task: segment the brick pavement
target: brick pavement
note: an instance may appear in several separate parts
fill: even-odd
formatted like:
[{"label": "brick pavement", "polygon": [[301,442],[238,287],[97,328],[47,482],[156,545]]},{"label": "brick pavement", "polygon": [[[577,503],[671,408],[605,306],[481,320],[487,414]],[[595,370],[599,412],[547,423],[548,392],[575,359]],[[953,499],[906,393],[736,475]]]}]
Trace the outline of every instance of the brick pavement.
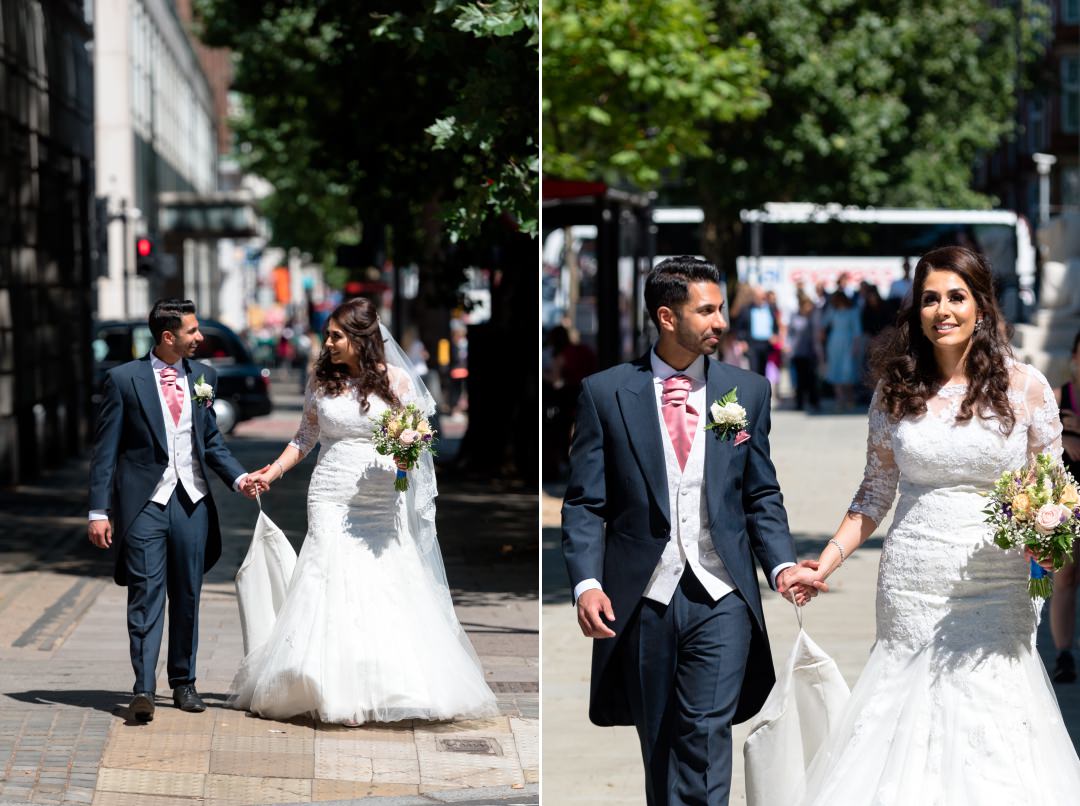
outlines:
[{"label": "brick pavement", "polygon": [[[602,802],[607,806],[643,806],[644,780],[636,734],[632,728],[598,728],[587,721],[590,646],[577,629],[559,546],[559,513],[561,489],[551,485],[542,496],[542,605],[544,661],[544,801],[561,806],[581,806]],[[808,417],[792,411],[777,411],[773,415],[772,451],[800,557],[816,557],[824,541],[832,535],[862,477],[867,423],[865,415]],[[891,520],[891,513],[876,534],[830,580],[831,593],[818,597],[804,612],[807,632],[835,659],[844,677],[853,685],[867,658],[874,638],[875,590],[881,540]],[[791,605],[776,594],[764,593],[764,609],[775,663],[784,663],[798,629]],[[1080,748],[1080,683],[1054,687],[1075,745]],[[731,804],[745,803],[742,757],[745,728],[735,726]],[[1052,664],[1048,620],[1045,611],[1037,642],[1045,663]]]},{"label": "brick pavement", "polygon": [[[91,803],[103,806],[179,806],[183,804],[325,803],[425,804],[447,802],[478,804],[533,804],[538,803],[539,735],[536,495],[517,488],[440,474],[439,523],[441,541],[459,618],[469,633],[500,704],[499,718],[457,723],[411,722],[349,729],[300,719],[284,722],[259,719],[223,707],[224,696],[243,652],[232,579],[248,547],[257,505],[227,491],[215,477],[212,482],[222,518],[223,557],[206,579],[200,615],[199,687],[211,708],[204,714],[182,714],[160,695],[154,721],[142,726],[125,720],[131,684],[124,623],[125,590],[111,583],[111,555],[94,550],[85,539],[86,461],[70,463],[39,484],[0,492],[4,529],[0,542],[0,803]],[[245,467],[256,467],[275,457],[298,423],[299,399],[277,389],[275,415],[240,425],[229,446]],[[313,456],[263,498],[268,513],[297,546],[306,530],[305,493]],[[162,648],[158,690],[167,695]]]}]

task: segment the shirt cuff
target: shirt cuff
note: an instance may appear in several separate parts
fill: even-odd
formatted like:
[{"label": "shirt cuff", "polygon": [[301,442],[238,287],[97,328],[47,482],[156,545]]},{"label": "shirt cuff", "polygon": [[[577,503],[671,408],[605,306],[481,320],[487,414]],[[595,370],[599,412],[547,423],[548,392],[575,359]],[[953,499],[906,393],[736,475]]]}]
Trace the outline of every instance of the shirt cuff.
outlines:
[{"label": "shirt cuff", "polygon": [[581,594],[589,590],[597,589],[602,591],[602,587],[598,580],[594,578],[590,578],[580,582],[573,590],[575,604],[576,603]]},{"label": "shirt cuff", "polygon": [[100,520],[108,520],[108,515],[107,510],[101,509],[96,510],[91,510],[89,513],[89,521]]},{"label": "shirt cuff", "polygon": [[794,567],[797,563],[789,562],[779,564],[773,569],[770,576],[770,583],[773,590],[777,590],[777,577],[781,571],[789,567]]},{"label": "shirt cuff", "polygon": [[235,479],[232,486],[234,491],[240,492],[240,487],[244,480],[249,474],[248,472],[243,473]]}]

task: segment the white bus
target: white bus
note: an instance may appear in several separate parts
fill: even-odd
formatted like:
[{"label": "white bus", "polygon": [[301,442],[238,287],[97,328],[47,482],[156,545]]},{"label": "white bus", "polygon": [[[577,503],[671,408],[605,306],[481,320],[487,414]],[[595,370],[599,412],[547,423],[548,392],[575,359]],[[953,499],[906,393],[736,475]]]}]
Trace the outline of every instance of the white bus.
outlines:
[{"label": "white bus", "polygon": [[775,289],[782,307],[795,307],[795,292],[800,287],[809,292],[820,283],[832,290],[841,274],[847,274],[852,285],[865,280],[877,286],[885,298],[893,281],[901,277],[905,258],[913,269],[920,255],[939,246],[962,245],[982,254],[993,268],[1000,303],[1008,320],[1021,321],[1023,309],[1034,304],[1036,255],[1028,222],[1015,212],[1000,210],[973,210],[864,208],[769,202],[763,209],[742,211],[743,243],[737,266],[740,281]]},{"label": "white bus", "polygon": [[[774,290],[784,311],[795,309],[797,288],[811,292],[819,283],[832,290],[841,274],[847,274],[854,285],[864,280],[876,285],[884,298],[893,281],[902,277],[903,260],[908,258],[913,269],[919,255],[939,246],[965,245],[986,256],[993,268],[1003,309],[1009,321],[1020,321],[1023,308],[1033,306],[1036,269],[1036,255],[1027,221],[1015,212],[996,210],[973,210],[861,208],[799,203],[768,203],[760,210],[742,210],[743,233],[740,253],[736,263],[739,280]],[[663,207],[653,210],[656,261],[674,254],[701,254],[703,211],[695,207]]]}]

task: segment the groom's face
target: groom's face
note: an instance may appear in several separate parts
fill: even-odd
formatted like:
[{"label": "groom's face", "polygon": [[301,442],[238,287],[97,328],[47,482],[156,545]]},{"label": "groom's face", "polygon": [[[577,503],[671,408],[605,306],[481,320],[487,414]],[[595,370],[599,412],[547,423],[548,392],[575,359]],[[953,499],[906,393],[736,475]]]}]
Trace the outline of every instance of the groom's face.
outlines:
[{"label": "groom's face", "polygon": [[[182,316],[180,327],[174,332],[167,334],[172,336],[172,347],[180,357],[191,358],[204,338],[199,329],[199,325],[195,314],[186,314]],[[163,336],[166,340],[169,336]]]},{"label": "groom's face", "polygon": [[723,333],[727,326],[723,313],[723,299],[719,284],[705,281],[697,281],[688,284],[689,297],[685,304],[675,310],[672,318],[673,336],[679,346],[694,354],[710,355],[716,351]]}]

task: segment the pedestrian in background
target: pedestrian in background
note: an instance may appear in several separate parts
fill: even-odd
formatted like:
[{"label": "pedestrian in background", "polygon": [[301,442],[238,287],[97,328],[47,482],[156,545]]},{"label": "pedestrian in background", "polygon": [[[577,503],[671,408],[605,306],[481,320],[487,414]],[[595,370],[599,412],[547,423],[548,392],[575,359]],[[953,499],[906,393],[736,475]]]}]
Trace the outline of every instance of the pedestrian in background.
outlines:
[{"label": "pedestrian in background", "polygon": [[766,301],[769,306],[775,325],[775,334],[771,342],[771,347],[766,362],[765,375],[771,386],[772,395],[774,402],[779,402],[780,382],[780,377],[784,359],[783,348],[786,342],[786,327],[783,317],[780,312],[775,291],[770,290],[766,292]]},{"label": "pedestrian in background", "polygon": [[846,412],[852,410],[854,399],[854,385],[859,381],[860,369],[858,358],[859,341],[862,334],[860,313],[845,292],[839,287],[831,296],[829,307],[824,316],[823,325],[828,333],[825,344],[826,362],[826,380],[834,387],[837,411]]},{"label": "pedestrian in background", "polygon": [[[1074,641],[1076,614],[1076,598],[1080,573],[1077,566],[1077,554],[1080,549],[1080,544],[1074,543],[1073,559],[1055,573],[1053,593],[1050,602],[1050,620],[1051,632],[1057,656],[1052,676],[1056,683],[1072,683],[1077,679],[1076,663],[1072,652]],[[1064,385],[1054,390],[1064,431],[1062,436],[1063,458],[1069,470],[1075,477],[1080,476],[1080,354],[1080,332],[1073,341],[1071,357],[1072,376]]]},{"label": "pedestrian in background", "polygon": [[810,411],[817,411],[820,405],[817,368],[820,360],[821,346],[820,314],[812,300],[800,290],[798,297],[798,309],[792,317],[788,326],[788,343],[791,354],[791,365],[795,376],[796,398],[796,410],[804,410],[808,403]]},{"label": "pedestrian in background", "polygon": [[890,287],[888,295],[888,300],[894,303],[898,309],[909,300],[912,287],[910,258],[904,257],[902,265],[902,277],[893,281]]},{"label": "pedestrian in background", "polygon": [[728,321],[734,325],[724,332],[718,347],[718,354],[725,363],[744,369],[750,369],[750,362],[748,354],[749,346],[746,340],[745,334],[741,333],[737,325],[742,319],[743,312],[753,303],[753,292],[750,286],[743,283],[736,284],[734,296],[728,308]]},{"label": "pedestrian in background", "polygon": [[735,323],[735,329],[740,339],[747,343],[750,370],[762,376],[766,375],[766,366],[779,332],[779,323],[773,309],[768,302],[766,292],[761,287],[752,287],[752,303],[741,310]]}]

